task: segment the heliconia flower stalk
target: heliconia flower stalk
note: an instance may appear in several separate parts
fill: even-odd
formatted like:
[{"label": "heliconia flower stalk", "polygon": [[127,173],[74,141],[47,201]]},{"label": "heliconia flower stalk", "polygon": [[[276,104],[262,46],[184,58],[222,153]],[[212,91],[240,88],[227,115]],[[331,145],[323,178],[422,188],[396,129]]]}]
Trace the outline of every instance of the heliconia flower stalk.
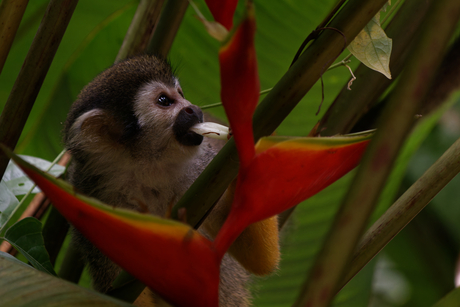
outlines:
[{"label": "heliconia flower stalk", "polygon": [[205,0],[205,1],[215,20],[224,26],[228,30],[232,29],[233,23],[233,17],[237,6],[238,0]]},{"label": "heliconia flower stalk", "polygon": [[220,259],[216,254],[210,241],[188,226],[175,221],[107,206],[94,199],[78,195],[68,183],[54,178],[42,172],[24,161],[2,146],[2,148],[41,189],[50,199],[55,207],[87,238],[105,254],[111,259],[163,297],[176,306],[203,306],[218,307],[218,294]]},{"label": "heliconia flower stalk", "polygon": [[317,193],[337,180],[354,168],[359,162],[370,139],[370,133],[365,135],[322,138],[297,138],[275,137],[262,138],[257,145],[257,153],[255,157],[247,168],[240,168],[232,209],[214,242],[217,251],[221,258],[237,237],[248,225],[285,211]]},{"label": "heliconia flower stalk", "polygon": [[254,8],[252,3],[248,3],[246,17],[232,34],[229,40],[221,48],[219,52],[220,71],[221,81],[221,99],[227,115],[238,152],[241,167],[246,167],[255,155],[252,122],[253,114],[258,102],[260,89],[260,85],[258,75],[256,54],[254,44],[254,38],[256,29]]}]

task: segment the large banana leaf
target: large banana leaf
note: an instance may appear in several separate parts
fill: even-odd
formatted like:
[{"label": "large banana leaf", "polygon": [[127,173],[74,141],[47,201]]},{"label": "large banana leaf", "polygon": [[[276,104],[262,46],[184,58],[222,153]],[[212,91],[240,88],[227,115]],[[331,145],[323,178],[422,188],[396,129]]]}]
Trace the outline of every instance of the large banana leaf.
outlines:
[{"label": "large banana leaf", "polygon": [[90,290],[84,289],[73,284],[37,270],[16,260],[9,255],[4,253],[0,253],[0,291],[1,303],[3,307],[24,306],[116,306],[132,306],[132,305],[116,300]]}]

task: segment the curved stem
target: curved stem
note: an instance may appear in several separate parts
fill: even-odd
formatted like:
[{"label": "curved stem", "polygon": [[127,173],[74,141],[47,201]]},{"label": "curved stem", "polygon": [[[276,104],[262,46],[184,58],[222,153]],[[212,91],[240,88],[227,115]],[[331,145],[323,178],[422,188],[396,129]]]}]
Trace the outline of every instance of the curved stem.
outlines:
[{"label": "curved stem", "polygon": [[[262,101],[257,108],[254,117],[253,125],[255,141],[264,136],[270,135],[274,131],[318,80],[326,67],[333,60],[338,57],[343,47],[344,38],[333,31],[324,31],[300,57]],[[177,204],[173,207],[173,213],[182,208],[187,208],[187,222],[195,227],[203,218],[230,183],[236,177],[238,170],[238,159],[232,138],[224,147]],[[356,0],[350,0],[330,23],[330,27],[339,28],[349,43],[387,1],[383,0],[374,1]]]},{"label": "curved stem", "polygon": [[154,30],[154,28],[158,20],[164,0],[141,0],[139,4],[134,17],[126,34],[122,45],[116,58],[115,63],[134,55],[142,53],[146,48]]},{"label": "curved stem", "polygon": [[[0,142],[12,149],[14,149],[43,82],[75,8],[79,0],[51,0],[45,14],[18,76],[1,115],[0,116]],[[9,159],[3,152],[0,155],[0,177],[2,177],[7,166]]]},{"label": "curved stem", "polygon": [[175,37],[189,4],[188,0],[168,0],[162,12],[152,38],[147,48],[146,52],[163,58],[166,58],[173,43]]},{"label": "curved stem", "polygon": [[416,43],[411,50],[410,60],[383,114],[375,136],[371,142],[354,179],[322,247],[294,306],[328,306],[340,285],[356,245],[363,231],[383,188],[392,166],[403,143],[413,124],[414,116],[426,93],[436,70],[441,62],[444,51],[451,37],[460,15],[460,3],[456,0],[437,0],[431,6],[423,28],[420,32]]},{"label": "curved stem", "polygon": [[3,0],[0,4],[0,20],[2,21],[0,24],[0,74],[10,50],[12,44],[18,28],[21,21],[29,0],[22,0],[18,1],[10,0]]},{"label": "curved stem", "polygon": [[378,220],[377,220],[365,234],[357,247],[345,278],[341,281],[341,286],[345,285],[352,278],[382,249],[433,199],[460,171],[460,138],[411,186]]}]

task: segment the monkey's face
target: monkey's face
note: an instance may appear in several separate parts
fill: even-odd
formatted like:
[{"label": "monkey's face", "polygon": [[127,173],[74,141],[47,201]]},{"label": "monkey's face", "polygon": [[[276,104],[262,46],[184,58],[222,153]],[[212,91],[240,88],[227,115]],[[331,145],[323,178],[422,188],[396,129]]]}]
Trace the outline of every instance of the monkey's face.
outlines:
[{"label": "monkey's face", "polygon": [[138,162],[142,158],[149,162],[164,162],[168,160],[174,163],[194,156],[203,141],[203,137],[189,130],[195,124],[203,121],[203,115],[200,109],[185,99],[181,88],[168,63],[152,56],[142,56],[129,59],[113,66],[102,73],[83,89],[70,111],[66,122],[65,135],[66,145],[77,159],[81,153],[87,161],[95,161],[93,154],[97,155],[97,161],[125,161],[117,163],[130,165],[133,157]]},{"label": "monkey's face", "polygon": [[142,134],[142,139],[151,142],[156,148],[173,147],[178,147],[195,147],[201,144],[204,137],[189,130],[194,124],[203,122],[203,113],[198,107],[193,105],[185,99],[181,87],[176,79],[172,85],[156,81],[150,82],[141,87],[135,100],[134,105],[134,111],[138,121]]}]

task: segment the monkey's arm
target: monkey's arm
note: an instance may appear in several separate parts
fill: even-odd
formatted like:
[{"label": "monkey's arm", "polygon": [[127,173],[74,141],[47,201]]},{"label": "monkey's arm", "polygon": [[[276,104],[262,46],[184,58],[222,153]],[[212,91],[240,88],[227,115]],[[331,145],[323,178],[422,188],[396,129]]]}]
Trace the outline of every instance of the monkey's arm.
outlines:
[{"label": "monkey's arm", "polygon": [[[277,269],[280,258],[278,224],[277,215],[270,218],[253,224],[246,228],[230,247],[229,252],[245,269],[254,274],[262,276],[269,274]],[[223,195],[216,206],[203,224],[203,226],[214,238],[220,228],[223,224],[230,210],[234,195],[236,184],[236,180],[234,180]]]}]

